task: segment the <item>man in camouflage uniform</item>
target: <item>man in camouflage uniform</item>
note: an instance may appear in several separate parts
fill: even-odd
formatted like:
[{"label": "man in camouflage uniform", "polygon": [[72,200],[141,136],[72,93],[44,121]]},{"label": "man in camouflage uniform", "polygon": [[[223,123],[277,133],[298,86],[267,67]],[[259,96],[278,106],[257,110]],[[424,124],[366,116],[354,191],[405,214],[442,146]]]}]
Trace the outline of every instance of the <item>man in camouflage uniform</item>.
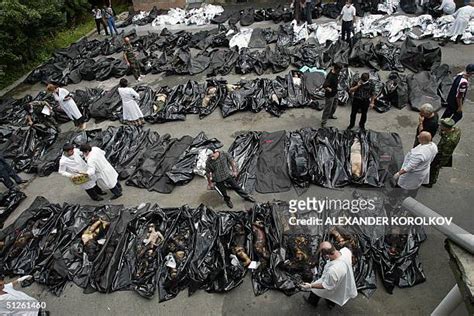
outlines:
[{"label": "man in camouflage uniform", "polygon": [[136,60],[136,55],[128,37],[124,37],[124,58],[131,70],[133,75],[137,81],[141,81],[140,65],[137,59]]},{"label": "man in camouflage uniform", "polygon": [[452,155],[454,151],[460,140],[461,134],[461,130],[454,126],[456,122],[451,118],[445,118],[440,120],[441,128],[440,134],[441,138],[438,145],[438,152],[430,166],[430,179],[429,184],[423,186],[431,188],[437,181],[440,169],[443,167],[448,167],[452,166]]}]

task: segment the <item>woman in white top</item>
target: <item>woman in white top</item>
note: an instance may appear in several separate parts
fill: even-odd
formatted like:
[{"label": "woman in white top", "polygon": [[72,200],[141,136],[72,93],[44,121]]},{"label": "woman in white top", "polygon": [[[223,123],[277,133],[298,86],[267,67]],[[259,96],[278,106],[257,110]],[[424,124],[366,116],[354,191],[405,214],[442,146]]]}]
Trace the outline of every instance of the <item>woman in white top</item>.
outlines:
[{"label": "woman in white top", "polygon": [[62,109],[70,119],[74,121],[75,126],[81,129],[85,129],[85,120],[68,90],[64,89],[50,83],[47,87],[47,91],[52,94],[54,98],[59,104]]},{"label": "woman in white top", "polygon": [[121,98],[122,102],[123,119],[124,123],[132,125],[139,126],[143,125],[145,122],[143,118],[143,114],[137,102],[140,98],[139,94],[132,88],[128,87],[128,83],[127,79],[123,78],[120,81],[120,86],[118,89],[119,94]]}]

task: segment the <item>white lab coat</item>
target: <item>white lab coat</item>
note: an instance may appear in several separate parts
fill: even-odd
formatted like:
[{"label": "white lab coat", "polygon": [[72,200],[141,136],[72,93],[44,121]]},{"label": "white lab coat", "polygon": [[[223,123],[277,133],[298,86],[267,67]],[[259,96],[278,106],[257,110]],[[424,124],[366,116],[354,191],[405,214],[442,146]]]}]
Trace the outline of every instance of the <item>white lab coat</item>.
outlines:
[{"label": "white lab coat", "polygon": [[87,164],[88,165],[87,174],[90,176],[94,175],[97,177],[97,181],[98,185],[104,189],[111,189],[115,187],[117,183],[118,179],[118,174],[111,164],[108,161],[105,156],[105,152],[97,147],[92,147],[91,151],[86,158]]},{"label": "white lab coat", "polygon": [[12,302],[19,303],[23,301],[26,303],[39,303],[36,299],[30,296],[23,292],[14,289],[12,282],[4,285],[3,291],[7,293],[0,296],[0,315],[34,316],[38,315],[39,309],[32,308],[32,306],[28,306],[29,308],[28,310],[14,309],[8,309],[7,302],[14,303]]},{"label": "white lab coat", "polygon": [[409,151],[406,155],[403,164],[401,168],[407,172],[398,178],[398,186],[407,190],[414,190],[419,188],[423,184],[429,183],[429,179],[430,165],[438,152],[437,145],[431,141],[429,144],[420,144]]},{"label": "white lab coat", "polygon": [[450,15],[454,13],[456,9],[456,5],[454,1],[455,0],[443,0],[439,8],[438,9],[443,11],[446,14]]},{"label": "white lab coat", "polygon": [[352,252],[347,248],[345,247],[340,250],[341,255],[338,259],[330,261],[325,265],[321,278],[314,283],[320,283],[325,289],[318,289],[312,288],[311,291],[318,296],[329,300],[341,306],[342,306],[350,299],[354,298],[358,295],[352,265]]},{"label": "white lab coat", "polygon": [[[75,148],[72,156],[68,157],[63,154],[61,157],[59,164],[59,174],[60,174],[66,177],[71,178],[76,175],[80,173],[86,173],[88,169],[88,165],[81,156],[79,149]],[[97,178],[95,174],[89,176],[90,180],[84,184],[80,185],[82,189],[87,190],[93,188],[96,184]]]},{"label": "white lab coat", "polygon": [[455,20],[451,28],[451,30],[449,36],[450,38],[451,36],[453,40],[459,35],[463,35],[469,23],[470,19],[474,18],[474,7],[467,5],[457,10],[453,15],[455,18]]},{"label": "white lab coat", "polygon": [[54,92],[53,95],[55,99],[66,114],[71,120],[78,119],[82,117],[82,115],[77,106],[74,100],[71,98],[68,100],[64,100],[66,96],[70,95],[69,91],[63,88],[58,88],[58,92]]},{"label": "white lab coat", "polygon": [[124,121],[135,121],[139,119],[143,118],[143,114],[139,106],[136,101],[140,101],[140,96],[133,88],[127,87],[121,87],[117,89],[122,100],[123,118]]}]

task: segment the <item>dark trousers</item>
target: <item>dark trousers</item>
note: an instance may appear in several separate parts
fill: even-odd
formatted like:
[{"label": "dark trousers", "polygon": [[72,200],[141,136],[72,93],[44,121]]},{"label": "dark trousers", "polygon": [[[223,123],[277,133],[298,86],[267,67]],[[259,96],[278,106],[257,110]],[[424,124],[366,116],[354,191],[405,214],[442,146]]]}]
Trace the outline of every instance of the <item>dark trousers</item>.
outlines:
[{"label": "dark trousers", "polygon": [[357,114],[360,109],[361,113],[361,117],[359,123],[359,127],[363,129],[365,129],[365,124],[367,120],[367,113],[369,108],[370,102],[369,100],[355,99],[353,99],[351,112],[350,117],[350,122],[349,126],[350,128],[354,127]]},{"label": "dark trousers", "polygon": [[92,198],[90,199],[97,200],[99,197],[99,195],[104,193],[97,184],[93,188],[85,190],[87,194]]},{"label": "dark trousers", "polygon": [[326,97],[325,101],[325,105],[322,116],[322,123],[325,124],[329,118],[333,116],[336,110],[338,101],[337,96],[337,95],[333,97]]},{"label": "dark trousers", "polygon": [[130,69],[135,79],[138,79],[140,77],[141,73],[140,65],[138,61],[135,60],[130,62]]},{"label": "dark trousers", "polygon": [[308,24],[312,24],[312,16],[313,6],[313,2],[308,2],[310,3],[306,3],[304,9],[304,14],[306,21]]},{"label": "dark trousers", "polygon": [[[308,297],[308,303],[309,303],[314,306],[317,306],[321,298],[312,292],[311,291]],[[333,302],[327,299],[326,298],[326,302],[328,306],[329,307],[333,307],[337,304]]]},{"label": "dark trousers", "polygon": [[461,112],[457,112],[457,108],[453,107],[448,105],[448,106],[445,110],[442,116],[442,118],[452,118],[456,123],[462,119],[463,115],[463,113]]},{"label": "dark trousers", "polygon": [[9,189],[13,189],[15,186],[14,182],[10,179],[13,178],[17,184],[23,180],[17,175],[15,171],[11,166],[6,163],[4,163],[0,162],[0,182],[1,182]]},{"label": "dark trousers", "polygon": [[110,35],[109,34],[107,30],[107,27],[103,19],[101,18],[99,19],[95,19],[97,30],[97,31],[100,36],[100,25],[102,25],[106,34],[106,35]]},{"label": "dark trousers", "polygon": [[225,186],[229,186],[232,189],[243,198],[247,199],[250,197],[248,193],[244,191],[233,177],[231,177],[221,182],[216,182],[215,185],[216,189],[221,193],[224,198],[225,202],[230,201],[230,197],[227,194],[227,187]]},{"label": "dark trousers", "polygon": [[350,43],[351,35],[353,26],[353,22],[351,21],[342,21],[342,28],[341,32],[342,40],[344,40]]},{"label": "dark trousers", "polygon": [[115,187],[109,190],[111,191],[113,195],[117,196],[122,194],[122,188],[119,182],[117,180],[117,183]]}]

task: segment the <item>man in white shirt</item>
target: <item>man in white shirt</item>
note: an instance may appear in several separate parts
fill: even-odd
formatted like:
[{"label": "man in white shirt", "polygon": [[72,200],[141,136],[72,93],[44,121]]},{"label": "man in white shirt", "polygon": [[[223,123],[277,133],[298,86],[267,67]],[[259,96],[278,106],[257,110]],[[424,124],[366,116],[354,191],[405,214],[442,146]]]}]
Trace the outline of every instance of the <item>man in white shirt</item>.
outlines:
[{"label": "man in white shirt", "polygon": [[443,0],[440,6],[435,9],[438,10],[447,15],[451,15],[451,14],[455,13],[456,9],[456,5],[454,1],[455,0]]},{"label": "man in white shirt", "polygon": [[107,27],[103,18],[103,11],[96,6],[95,6],[91,13],[93,14],[97,29],[98,35],[100,35],[100,25],[102,25],[107,36],[108,35],[109,35],[107,28]]},{"label": "man in white shirt", "polygon": [[[14,286],[18,285],[21,282],[32,277],[33,276],[28,275],[19,278],[9,283],[5,284],[3,276],[0,276],[0,315],[11,315],[34,316],[38,315],[39,309],[39,302],[34,298],[20,291],[14,289]],[[25,306],[25,308],[21,307]]]},{"label": "man in white shirt", "polygon": [[329,260],[324,267],[322,275],[319,279],[312,283],[304,283],[300,286],[304,289],[310,290],[311,292],[307,300],[312,305],[316,306],[321,298],[325,298],[328,304],[328,308],[332,308],[336,304],[343,306],[348,300],[357,297],[357,290],[352,265],[352,253],[348,248],[344,247],[338,251],[330,242],[325,241],[321,243],[319,249],[322,256]]},{"label": "man in white shirt", "polygon": [[341,34],[342,40],[346,40],[349,44],[350,43],[351,35],[356,18],[356,10],[354,6],[353,7],[352,2],[353,1],[350,0],[346,1],[346,5],[342,8],[340,16],[337,19],[338,21],[342,19],[342,23]]},{"label": "man in white shirt", "polygon": [[458,42],[462,37],[466,30],[469,24],[469,21],[474,18],[474,2],[472,2],[467,5],[457,10],[453,15],[455,18],[455,20],[451,27],[448,37],[450,37],[452,41]]},{"label": "man in white shirt", "polygon": [[420,144],[409,151],[406,155],[401,168],[394,176],[394,178],[402,189],[407,190],[409,195],[416,196],[416,192],[422,184],[428,184],[429,182],[430,165],[438,151],[436,144],[432,142],[432,137],[430,133],[426,131],[422,131],[417,137]]},{"label": "man in white shirt", "polygon": [[112,200],[116,199],[122,196],[122,189],[120,184],[118,180],[118,174],[111,164],[108,161],[105,156],[105,152],[97,147],[92,147],[88,144],[83,144],[80,146],[80,150],[84,155],[88,166],[86,174],[90,176],[96,175],[98,184],[104,188],[110,189],[113,195]]},{"label": "man in white shirt", "polygon": [[[59,174],[72,179],[81,175],[82,174],[87,173],[88,165],[81,156],[79,149],[74,147],[72,144],[67,143],[63,147],[63,154],[60,160],[59,165]],[[88,177],[88,181],[87,181],[79,185],[83,188],[93,201],[101,201],[104,199],[98,195],[103,195],[107,194],[99,188],[96,183],[96,178],[95,174]]]}]

